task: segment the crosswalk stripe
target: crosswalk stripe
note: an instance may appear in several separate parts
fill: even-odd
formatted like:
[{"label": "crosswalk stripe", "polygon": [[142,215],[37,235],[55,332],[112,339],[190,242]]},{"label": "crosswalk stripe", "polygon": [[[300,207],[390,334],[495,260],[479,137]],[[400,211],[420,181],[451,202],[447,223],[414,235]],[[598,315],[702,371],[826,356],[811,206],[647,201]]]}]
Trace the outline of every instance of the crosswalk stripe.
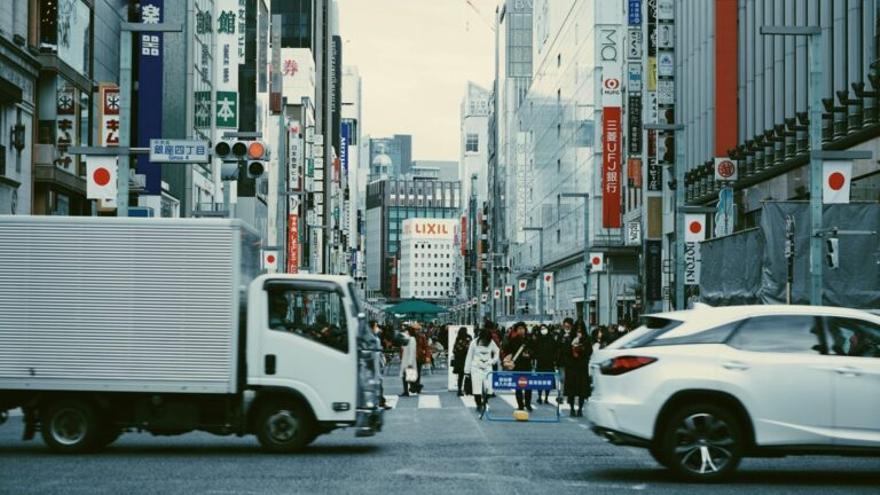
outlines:
[{"label": "crosswalk stripe", "polygon": [[518,406],[516,401],[516,397],[512,395],[500,394],[499,394],[495,396],[500,398],[509,405],[513,408],[516,409]]},{"label": "crosswalk stripe", "polygon": [[476,404],[475,400],[473,396],[462,396],[460,398],[465,407],[470,408],[476,408]]},{"label": "crosswalk stripe", "polygon": [[387,405],[392,409],[394,409],[398,403],[399,397],[395,395],[391,396],[385,396],[385,400]]},{"label": "crosswalk stripe", "polygon": [[418,408],[421,409],[438,409],[441,407],[439,395],[419,395]]}]

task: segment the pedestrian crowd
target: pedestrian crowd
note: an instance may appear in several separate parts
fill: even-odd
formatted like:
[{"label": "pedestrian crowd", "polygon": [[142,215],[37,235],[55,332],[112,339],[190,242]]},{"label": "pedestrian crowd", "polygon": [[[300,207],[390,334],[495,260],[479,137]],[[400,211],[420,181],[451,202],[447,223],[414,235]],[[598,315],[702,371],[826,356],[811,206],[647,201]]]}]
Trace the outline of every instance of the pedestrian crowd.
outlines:
[{"label": "pedestrian crowd", "polygon": [[[383,352],[382,368],[386,366],[396,354],[400,355],[399,377],[403,385],[402,397],[420,394],[422,387],[421,381],[423,368],[434,369],[440,355],[449,351],[452,355],[452,371],[457,377],[457,395],[473,395],[478,411],[483,412],[487,398],[484,393],[491,395],[490,373],[494,371],[543,372],[557,372],[562,379],[562,392],[570,407],[570,416],[582,416],[584,404],[592,392],[588,366],[593,351],[607,346],[633,329],[631,323],[626,321],[618,325],[598,325],[588,331],[583,321],[566,318],[559,324],[541,324],[529,326],[524,322],[518,322],[506,329],[486,319],[472,337],[465,326],[459,329],[451,349],[447,349],[444,327],[430,323],[423,327],[419,322],[406,322],[398,326],[380,325],[375,321],[370,321],[370,326]],[[532,411],[533,394],[531,390],[516,390],[517,409]],[[537,404],[550,404],[550,390],[537,392]],[[381,406],[386,407],[383,396]]]},{"label": "pedestrian crowd", "polygon": [[[489,373],[499,370],[525,372],[558,372],[562,382],[562,391],[570,407],[570,416],[583,416],[583,406],[592,391],[588,365],[593,351],[607,346],[631,330],[633,326],[628,322],[618,325],[599,325],[588,331],[583,321],[567,318],[559,325],[548,325],[544,324],[529,326],[523,322],[516,323],[506,330],[487,319],[476,332],[476,338],[472,340],[463,326],[459,331],[453,349],[453,372],[457,374],[458,395],[472,394],[479,412],[485,407],[484,392],[490,393]],[[515,390],[517,409],[532,411],[532,390]],[[537,391],[537,404],[550,404],[549,391]]]}]

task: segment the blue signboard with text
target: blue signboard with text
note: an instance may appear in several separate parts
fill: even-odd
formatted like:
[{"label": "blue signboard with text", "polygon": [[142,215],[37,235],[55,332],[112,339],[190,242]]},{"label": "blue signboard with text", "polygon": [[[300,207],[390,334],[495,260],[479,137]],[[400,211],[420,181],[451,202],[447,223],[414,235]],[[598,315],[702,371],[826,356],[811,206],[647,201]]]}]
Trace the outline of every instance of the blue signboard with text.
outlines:
[{"label": "blue signboard with text", "polygon": [[547,391],[556,389],[556,377],[555,373],[538,372],[494,372],[492,375],[492,386],[494,390],[534,390]]},{"label": "blue signboard with text", "polygon": [[[137,49],[138,84],[137,99],[137,146],[148,147],[151,139],[161,138],[162,134],[163,66],[163,35],[159,32],[134,33]],[[145,195],[161,195],[161,164],[152,163],[147,155],[138,155],[137,160],[137,173],[146,176]],[[158,24],[164,20],[164,0],[145,0],[140,3],[140,21],[146,24]]]},{"label": "blue signboard with text", "polygon": [[631,26],[637,26],[641,25],[641,4],[642,0],[628,0],[628,24]]}]

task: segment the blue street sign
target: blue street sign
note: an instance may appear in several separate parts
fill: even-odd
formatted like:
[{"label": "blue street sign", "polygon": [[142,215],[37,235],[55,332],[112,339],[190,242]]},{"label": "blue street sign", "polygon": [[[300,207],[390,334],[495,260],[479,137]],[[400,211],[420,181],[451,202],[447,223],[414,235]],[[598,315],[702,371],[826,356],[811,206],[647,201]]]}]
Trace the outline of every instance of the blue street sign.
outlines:
[{"label": "blue street sign", "polygon": [[555,373],[532,372],[494,372],[492,375],[492,387],[496,390],[534,390],[547,391],[556,389],[556,377]]},{"label": "blue street sign", "polygon": [[149,139],[149,161],[155,163],[209,163],[210,159],[208,141],[198,140],[161,139]]},{"label": "blue street sign", "polygon": [[637,26],[641,25],[641,0],[629,0],[628,5],[628,24],[631,26]]}]

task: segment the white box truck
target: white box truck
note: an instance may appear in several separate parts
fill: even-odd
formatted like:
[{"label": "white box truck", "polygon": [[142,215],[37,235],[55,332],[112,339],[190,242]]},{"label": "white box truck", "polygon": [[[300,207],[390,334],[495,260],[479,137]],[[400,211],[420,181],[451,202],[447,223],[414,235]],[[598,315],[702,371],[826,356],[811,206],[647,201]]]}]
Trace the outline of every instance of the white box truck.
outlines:
[{"label": "white box truck", "polygon": [[379,349],[366,325],[352,279],[343,276],[260,274],[260,244],[255,232],[237,220],[0,216],[0,416],[17,407],[23,411],[24,439],[32,439],[39,431],[47,445],[55,451],[78,452],[95,450],[110,444],[123,432],[141,431],[159,435],[175,435],[197,430],[223,435],[255,434],[264,448],[271,451],[300,450],[321,434],[342,427],[355,427],[357,436],[368,436],[381,429]]}]

